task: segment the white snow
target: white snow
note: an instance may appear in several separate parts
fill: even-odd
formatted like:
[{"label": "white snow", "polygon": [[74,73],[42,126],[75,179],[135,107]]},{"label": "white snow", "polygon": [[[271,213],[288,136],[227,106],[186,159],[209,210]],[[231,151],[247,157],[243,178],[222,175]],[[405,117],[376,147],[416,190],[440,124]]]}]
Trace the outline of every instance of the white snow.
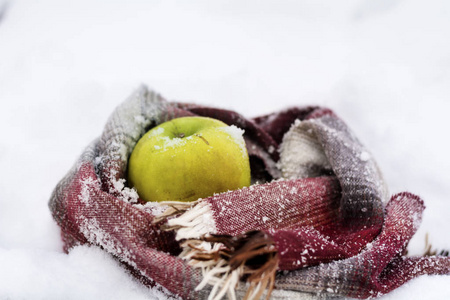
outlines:
[{"label": "white snow", "polygon": [[160,140],[162,140],[164,141],[160,144],[164,145],[163,151],[166,151],[168,147],[169,148],[175,148],[183,146],[185,143],[186,145],[187,140],[194,138],[191,136],[184,138],[177,138],[179,137],[172,138],[165,136],[163,137],[159,137]]},{"label": "white snow", "polygon": [[[0,10],[7,8],[0,18],[0,126],[1,130],[0,153],[0,299],[157,299],[162,297],[159,292],[145,288],[133,280],[119,264],[97,248],[78,247],[68,255],[62,253],[58,227],[53,222],[46,204],[55,185],[67,172],[85,147],[98,136],[112,111],[142,83],[149,85],[167,98],[233,109],[247,116],[256,116],[294,105],[318,104],[330,107],[347,122],[378,162],[393,193],[407,190],[419,194],[427,206],[421,227],[408,248],[412,255],[423,252],[426,232],[434,249],[449,249],[450,169],[448,130],[450,103],[450,2],[445,0],[418,1],[385,0],[311,1],[304,0],[192,1],[108,1],[92,0],[64,1],[0,0]],[[416,279],[380,299],[387,300],[450,299],[450,276],[428,276]]]},{"label": "white snow", "polygon": [[157,127],[155,128],[151,131],[149,132],[147,137],[149,138],[160,135],[165,132],[163,127]]},{"label": "white snow", "polygon": [[243,156],[247,157],[247,151],[244,138],[243,139],[244,131],[244,130],[234,125],[230,126],[222,127],[218,128],[227,134],[228,134],[230,139],[236,144],[237,144]]}]

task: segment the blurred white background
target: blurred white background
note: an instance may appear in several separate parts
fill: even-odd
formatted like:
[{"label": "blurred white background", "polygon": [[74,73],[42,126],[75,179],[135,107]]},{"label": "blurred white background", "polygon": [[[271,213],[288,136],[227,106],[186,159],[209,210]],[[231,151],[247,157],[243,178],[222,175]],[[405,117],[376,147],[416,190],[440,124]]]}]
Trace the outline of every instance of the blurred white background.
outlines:
[{"label": "blurred white background", "polygon": [[[450,2],[445,0],[420,1],[416,0],[319,1],[315,0],[178,1],[168,0],[127,1],[86,0],[66,1],[0,0],[0,65],[0,168],[0,299],[151,299],[163,297],[159,292],[147,290],[131,279],[117,263],[96,248],[80,247],[68,255],[62,254],[59,230],[52,220],[47,205],[52,189],[70,168],[85,146],[102,132],[103,126],[113,109],[141,84],[148,85],[170,100],[189,101],[236,110],[250,117],[297,105],[323,105],[331,108],[346,121],[377,159],[393,193],[408,190],[421,196],[427,206],[421,228],[412,241],[409,250],[411,254],[422,254],[427,232],[434,249],[450,249],[448,234],[450,205],[450,168],[448,135],[450,103]],[[381,299],[450,299],[450,276],[418,278]]]}]

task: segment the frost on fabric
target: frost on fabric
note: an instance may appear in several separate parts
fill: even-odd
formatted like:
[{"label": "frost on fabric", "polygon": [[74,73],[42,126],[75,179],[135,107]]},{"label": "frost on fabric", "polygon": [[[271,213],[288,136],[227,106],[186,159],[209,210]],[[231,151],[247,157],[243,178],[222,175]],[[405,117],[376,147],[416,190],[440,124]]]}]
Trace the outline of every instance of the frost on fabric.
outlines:
[{"label": "frost on fabric", "polygon": [[147,212],[151,214],[152,215],[157,216],[163,214],[169,207],[168,205],[164,205],[160,203],[156,202],[152,202],[150,201],[143,204],[134,204],[135,207]]},{"label": "frost on fabric", "polygon": [[126,187],[124,176],[127,166],[128,159],[138,140],[143,136],[150,125],[160,123],[166,105],[159,94],[149,90],[144,86],[142,86],[120,106],[118,106],[108,121],[102,134],[99,149],[99,156],[96,160],[98,171],[104,176],[106,176],[111,194],[116,195],[122,200],[133,203],[137,202],[138,196],[135,190]]},{"label": "frost on fabric", "polygon": [[120,199],[126,202],[133,203],[137,203],[139,198],[139,196],[137,192],[134,188],[127,187],[126,185],[126,181],[125,179],[118,176],[117,175],[118,171],[116,170],[111,170],[111,171],[108,175],[108,181],[110,184],[110,188],[109,192],[114,195],[115,195]]},{"label": "frost on fabric", "polygon": [[78,194],[78,199],[84,204],[88,207],[91,203],[90,198],[90,191],[98,186],[99,186],[100,183],[98,179],[95,179],[91,177],[88,177],[81,182],[81,190],[79,196]]},{"label": "frost on fabric", "polygon": [[[388,190],[381,172],[374,159],[342,120],[333,116],[326,115],[319,118],[295,122],[285,136],[281,145],[279,165],[285,177],[292,178],[314,177],[333,174],[338,178],[343,190],[341,205],[340,217],[344,219],[348,216],[357,215],[361,226],[372,216],[382,215],[383,206],[389,199]],[[293,166],[299,166],[298,170]],[[379,222],[383,221],[380,216]]]},{"label": "frost on fabric", "polygon": [[[313,200],[324,199],[328,199],[326,201],[334,202],[336,197],[340,195],[332,190],[332,185],[338,185],[337,181],[329,181],[325,184],[326,179],[318,179],[322,184],[316,184],[314,180],[306,181],[292,181],[278,180],[268,184],[254,185],[237,190],[223,193],[213,198],[205,199],[210,204],[217,229],[219,234],[240,234],[249,230],[258,230],[272,228],[279,228],[285,226],[292,225],[291,222],[309,222],[313,216],[309,214],[315,213],[310,209],[313,205]],[[299,210],[299,206],[305,208]]]},{"label": "frost on fabric", "polygon": [[[371,189],[379,195],[382,202],[386,204],[389,199],[389,192],[381,171],[375,160],[370,153],[360,142],[354,134],[341,120],[334,118],[322,118],[324,119],[311,120],[311,126],[317,130],[320,128],[320,135],[319,139],[323,143],[329,144],[327,156],[334,159],[329,162],[333,165],[333,169],[339,178],[348,182],[354,181],[354,178],[359,178],[360,187],[354,186],[355,193],[367,193],[361,186],[365,186],[366,189]],[[332,154],[335,150],[339,150],[339,155],[334,154],[334,158]]]},{"label": "frost on fabric", "polygon": [[109,233],[102,229],[97,219],[95,218],[88,218],[80,217],[80,224],[79,228],[81,232],[91,244],[98,245],[105,249],[108,252],[116,255],[129,264],[134,267],[136,267],[135,262],[135,256],[132,251],[126,247],[122,246],[120,242],[116,239]]}]

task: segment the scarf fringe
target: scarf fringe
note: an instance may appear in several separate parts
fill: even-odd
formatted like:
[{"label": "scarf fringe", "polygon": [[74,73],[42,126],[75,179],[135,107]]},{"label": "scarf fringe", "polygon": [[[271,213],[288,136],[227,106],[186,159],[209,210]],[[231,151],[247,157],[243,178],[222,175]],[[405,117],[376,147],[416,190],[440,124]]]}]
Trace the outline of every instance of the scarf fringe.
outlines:
[{"label": "scarf fringe", "polygon": [[153,223],[159,223],[167,220],[173,217],[178,216],[193,208],[199,201],[199,200],[195,201],[188,202],[176,201],[166,201],[158,202],[154,203],[158,206],[166,208],[163,213],[162,213],[158,215],[153,219]]},{"label": "scarf fringe", "polygon": [[167,220],[167,224],[163,226],[165,230],[176,230],[176,240],[183,241],[181,245],[184,251],[179,255],[194,267],[202,270],[203,279],[196,288],[197,292],[208,285],[212,286],[208,300],[218,300],[227,295],[229,299],[236,299],[235,289],[242,279],[247,283],[247,291],[243,299],[259,299],[265,294],[268,300],[274,287],[276,273],[279,261],[279,257],[272,238],[263,231],[251,231],[239,236],[219,235],[214,234],[216,230],[210,206],[206,201],[198,200],[193,207],[191,203],[163,203],[169,207],[162,215],[158,216],[158,221]]},{"label": "scarf fringe", "polygon": [[[167,219],[167,223],[164,227],[165,230],[176,230],[176,240],[198,239],[207,234],[213,233],[216,231],[211,209],[206,201],[197,201],[194,206],[178,206],[169,208],[162,216],[158,216],[159,220]],[[170,216],[177,215],[183,213],[177,217],[172,219],[168,219]]]},{"label": "scarf fringe", "polygon": [[429,236],[427,232],[425,235],[425,248],[423,256],[443,256],[448,257],[450,254],[450,253],[448,250],[444,249],[441,250],[433,249],[432,246],[429,241]]},{"label": "scarf fringe", "polygon": [[182,245],[185,249],[180,256],[189,261],[190,265],[202,269],[203,279],[195,290],[201,290],[207,285],[211,285],[212,289],[208,299],[213,300],[217,300],[227,295],[229,299],[236,299],[235,288],[241,280],[245,280],[248,286],[246,294],[243,299],[260,299],[267,290],[266,299],[269,299],[271,293],[274,287],[276,271],[278,267],[279,257],[273,241],[270,236],[261,231],[252,231],[237,237],[225,235],[208,235],[200,239],[192,240],[186,240]]}]

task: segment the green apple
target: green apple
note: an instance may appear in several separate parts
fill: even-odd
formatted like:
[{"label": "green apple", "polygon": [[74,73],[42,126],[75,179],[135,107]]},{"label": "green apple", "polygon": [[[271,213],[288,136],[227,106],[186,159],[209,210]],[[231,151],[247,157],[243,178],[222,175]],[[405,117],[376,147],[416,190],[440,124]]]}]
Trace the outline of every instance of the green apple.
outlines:
[{"label": "green apple", "polygon": [[191,201],[210,196],[214,194],[249,186],[251,180],[249,160],[243,136],[243,130],[233,126],[229,126],[221,121],[215,119],[203,117],[183,117],[171,120],[153,128],[140,139],[133,150],[129,160],[128,171],[128,178],[130,185],[136,189],[141,199],[145,201],[164,201],[168,200],[181,201]]}]

